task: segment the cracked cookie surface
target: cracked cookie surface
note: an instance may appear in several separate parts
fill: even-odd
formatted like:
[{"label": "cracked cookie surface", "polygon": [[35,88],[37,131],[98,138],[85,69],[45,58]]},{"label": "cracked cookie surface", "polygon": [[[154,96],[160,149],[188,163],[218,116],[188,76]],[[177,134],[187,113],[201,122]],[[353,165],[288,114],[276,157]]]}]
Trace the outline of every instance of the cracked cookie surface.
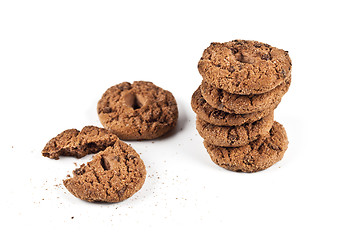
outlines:
[{"label": "cracked cookie surface", "polygon": [[239,40],[234,40],[229,42],[221,43],[213,42],[209,47],[205,49],[201,58],[198,64],[198,69],[204,80],[215,87],[222,89],[230,93],[242,94],[246,95],[255,94],[259,94],[267,92],[284,82],[286,78],[290,76],[292,64],[288,52],[257,41]]},{"label": "cracked cookie surface", "polygon": [[269,108],[273,108],[274,105],[278,105],[280,103],[283,96],[288,90],[291,83],[291,77],[283,83],[268,92],[262,94],[242,95],[229,93],[221,89],[214,87],[205,81],[203,81],[200,87],[202,95],[209,105],[220,110],[230,113],[241,114],[245,114],[255,112],[262,111]]},{"label": "cracked cookie surface", "polygon": [[119,138],[105,129],[92,126],[85,126],[80,132],[76,129],[69,129],[64,131],[53,138],[47,143],[42,151],[42,155],[54,159],[59,159],[59,156],[73,156],[79,158],[83,157],[88,154],[98,152],[105,149],[109,146],[113,145]]},{"label": "cracked cookie surface", "polygon": [[247,123],[239,126],[220,126],[211,124],[204,121],[197,117],[196,123],[196,127],[200,135],[205,141],[209,143],[217,146],[228,147],[233,147],[244,146],[250,142],[255,140],[264,135],[268,134],[268,133],[272,126],[274,121],[274,114],[272,113],[267,116],[261,119],[251,123]]},{"label": "cracked cookie surface", "polygon": [[219,147],[208,143],[204,140],[204,145],[208,152],[213,162],[221,167],[232,171],[251,172],[257,172],[268,168],[282,159],[285,152],[288,146],[288,140],[285,129],[282,125],[275,121],[272,128],[267,136],[263,136],[256,140],[242,147]]},{"label": "cracked cookie surface", "polygon": [[111,131],[121,139],[128,140],[153,139],[163,135],[175,127],[178,117],[178,110],[176,101],[171,92],[165,90],[157,86],[150,82],[140,81],[136,81],[132,84],[124,82],[111,87],[104,93],[98,104],[97,109],[100,121],[105,128]]},{"label": "cracked cookie surface", "polygon": [[63,183],[70,193],[83,200],[91,202],[120,202],[130,197],[139,190],[140,190],[145,181],[146,173],[145,165],[140,157],[133,148],[120,140],[118,140],[114,145],[109,147],[93,156],[92,160],[86,164],[83,164],[78,168],[73,171],[73,177],[63,180]]}]

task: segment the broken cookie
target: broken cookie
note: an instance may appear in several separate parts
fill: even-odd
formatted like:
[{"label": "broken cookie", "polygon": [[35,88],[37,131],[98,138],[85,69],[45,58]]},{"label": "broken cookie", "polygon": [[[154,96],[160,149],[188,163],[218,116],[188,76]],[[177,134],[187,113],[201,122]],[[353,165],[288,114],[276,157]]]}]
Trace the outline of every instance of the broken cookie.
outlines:
[{"label": "broken cookie", "polygon": [[64,131],[53,138],[48,142],[42,151],[42,155],[54,159],[59,159],[59,156],[73,156],[79,158],[81,158],[88,154],[95,153],[105,149],[109,146],[113,145],[119,138],[105,129],[92,126],[85,126],[80,132],[76,129],[69,129]]},{"label": "broken cookie", "polygon": [[134,149],[122,141],[115,135],[105,129],[92,126],[86,126],[80,131],[73,129],[66,130],[55,137],[48,142],[42,152],[43,156],[59,160],[59,156],[73,156],[79,158],[91,153],[96,153],[90,162],[83,164],[72,172],[74,176],[63,181],[64,184],[70,193],[83,200],[91,202],[118,202],[126,199],[130,197],[136,192],[141,189],[146,177],[146,170],[143,161]]},{"label": "broken cookie", "polygon": [[130,197],[139,190],[140,190],[145,180],[146,172],[144,163],[134,149],[125,143],[119,140],[113,145],[95,155],[92,160],[85,165],[84,163],[78,168],[73,171],[73,177],[65,180],[63,182],[68,191],[80,199],[91,202],[120,202]]}]

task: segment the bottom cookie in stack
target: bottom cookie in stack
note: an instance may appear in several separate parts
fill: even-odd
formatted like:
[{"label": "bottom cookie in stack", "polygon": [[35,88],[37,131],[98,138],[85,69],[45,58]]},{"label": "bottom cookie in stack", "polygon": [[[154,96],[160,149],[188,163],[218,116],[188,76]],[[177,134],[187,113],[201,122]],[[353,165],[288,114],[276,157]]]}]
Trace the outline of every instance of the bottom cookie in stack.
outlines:
[{"label": "bottom cookie in stack", "polygon": [[233,171],[250,172],[249,173],[263,170],[268,168],[277,162],[281,160],[288,146],[288,140],[286,132],[283,126],[279,123],[275,121],[270,131],[266,136],[262,136],[256,140],[246,145],[239,147],[222,147],[216,146],[204,141],[204,145],[208,152],[213,162],[221,167]]}]

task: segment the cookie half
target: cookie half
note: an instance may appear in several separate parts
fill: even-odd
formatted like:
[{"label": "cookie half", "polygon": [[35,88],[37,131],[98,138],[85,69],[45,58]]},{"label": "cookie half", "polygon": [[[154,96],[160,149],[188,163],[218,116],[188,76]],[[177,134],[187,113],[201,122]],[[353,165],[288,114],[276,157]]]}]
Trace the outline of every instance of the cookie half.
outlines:
[{"label": "cookie half", "polygon": [[196,127],[200,135],[205,141],[209,143],[217,146],[228,147],[236,147],[245,145],[252,141],[256,140],[261,136],[268,134],[273,124],[274,120],[274,114],[272,113],[267,116],[261,119],[251,123],[247,123],[239,126],[220,126],[211,124],[204,121],[197,117],[196,123]]},{"label": "cookie half", "polygon": [[215,87],[222,89],[230,93],[241,94],[245,95],[265,93],[285,82],[285,79],[289,77],[291,73],[291,68],[292,64],[288,52],[271,46],[267,44],[255,41],[239,40],[222,43],[212,43],[209,47],[205,49],[201,58],[198,64],[198,69],[204,80]]},{"label": "cookie half", "polygon": [[244,114],[261,111],[270,108],[275,104],[279,104],[283,96],[288,90],[291,83],[291,77],[283,83],[268,92],[262,94],[242,95],[229,93],[221,89],[214,87],[205,81],[203,81],[200,87],[202,95],[209,105],[220,110],[230,113],[240,114]]},{"label": "cookie half", "polygon": [[255,112],[247,114],[238,114],[228,113],[214,108],[206,102],[202,95],[199,87],[192,95],[191,104],[193,110],[197,115],[201,119],[207,122],[215,125],[228,126],[237,126],[256,121],[270,114],[276,108],[278,103],[273,104],[268,108],[262,111]]},{"label": "cookie half", "polygon": [[96,154],[91,161],[86,164],[83,164],[78,168],[73,171],[73,177],[70,178],[63,181],[63,183],[70,193],[83,200],[91,202],[120,202],[130,197],[139,190],[140,190],[145,180],[146,174],[145,166],[140,157],[133,148],[120,140],[118,140],[115,144]]},{"label": "cookie half", "polygon": [[267,136],[263,136],[256,140],[242,147],[221,147],[210,144],[204,141],[204,145],[208,152],[213,162],[221,167],[232,171],[251,172],[257,172],[268,168],[282,159],[285,152],[288,146],[288,140],[285,129],[282,125],[275,121],[272,128]]},{"label": "cookie half", "polygon": [[47,143],[42,151],[42,155],[54,159],[59,159],[59,156],[73,156],[79,158],[83,157],[88,154],[96,153],[105,149],[109,146],[112,146],[119,138],[105,129],[92,126],[85,126],[80,132],[76,129],[69,129],[64,131],[53,138]]},{"label": "cookie half", "polygon": [[105,128],[111,131],[121,139],[126,140],[155,139],[163,135],[175,127],[178,119],[178,110],[176,101],[171,92],[165,90],[157,86],[150,82],[140,81],[136,81],[132,84],[126,82],[110,87],[103,95],[98,104],[97,109],[100,121]]}]

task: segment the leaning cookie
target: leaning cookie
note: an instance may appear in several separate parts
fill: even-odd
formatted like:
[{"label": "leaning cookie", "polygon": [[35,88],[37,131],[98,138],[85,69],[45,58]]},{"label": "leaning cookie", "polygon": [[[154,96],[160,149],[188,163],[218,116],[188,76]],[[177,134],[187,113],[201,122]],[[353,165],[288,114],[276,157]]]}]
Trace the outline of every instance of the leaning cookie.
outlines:
[{"label": "leaning cookie", "polygon": [[288,146],[288,139],[285,130],[282,125],[275,121],[274,124],[268,136],[263,136],[247,145],[240,147],[219,147],[208,143],[204,140],[204,145],[208,152],[213,162],[221,167],[232,171],[251,172],[257,172],[268,168],[282,159],[285,152]]},{"label": "leaning cookie", "polygon": [[226,126],[237,126],[257,121],[273,112],[276,107],[277,107],[278,103],[275,103],[268,108],[261,111],[245,114],[238,114],[228,113],[214,108],[206,102],[202,95],[199,87],[192,95],[191,104],[193,110],[197,115],[201,119],[207,122],[215,125]]},{"label": "leaning cookie", "polygon": [[96,154],[91,161],[86,164],[83,164],[78,168],[73,171],[73,177],[65,180],[63,182],[68,191],[78,198],[91,202],[120,202],[130,197],[138,191],[139,191],[144,183],[146,175],[145,165],[135,150],[125,143],[120,140],[118,140],[115,144]]},{"label": "leaning cookie", "polygon": [[265,93],[260,94],[244,95],[235,94],[229,93],[221,89],[214,87],[205,81],[203,81],[200,87],[202,95],[207,102],[209,104],[213,107],[226,112],[231,113],[240,114],[244,114],[261,111],[271,108],[274,104],[278,104],[281,100],[284,95],[288,90],[291,83],[291,78],[289,77],[286,81],[275,88]]},{"label": "leaning cookie", "polygon": [[171,92],[165,90],[157,86],[150,82],[140,81],[136,81],[132,84],[126,82],[110,87],[103,95],[98,104],[97,109],[100,121],[105,128],[111,131],[121,139],[126,140],[155,139],[165,134],[175,127],[178,117],[177,103]]},{"label": "leaning cookie", "polygon": [[85,126],[80,132],[76,129],[69,129],[64,131],[53,138],[47,143],[42,151],[42,155],[54,159],[59,159],[59,156],[73,156],[79,158],[83,157],[88,154],[95,153],[105,149],[109,146],[112,146],[119,138],[105,129],[92,126]]},{"label": "leaning cookie", "polygon": [[273,113],[257,121],[250,123],[245,124],[238,126],[220,126],[211,124],[204,121],[197,117],[196,123],[196,127],[200,135],[205,141],[209,143],[217,146],[228,147],[234,147],[243,146],[257,139],[261,136],[268,134],[268,133],[272,126],[274,121],[274,115]]},{"label": "leaning cookie", "polygon": [[291,72],[291,60],[287,51],[273,47],[267,44],[255,41],[237,40],[228,42],[222,43],[212,43],[208,48],[204,50],[203,54],[198,64],[198,69],[204,80],[215,87],[219,88],[231,93],[247,95],[254,94],[259,94],[267,92],[286,81],[284,80],[289,77]]}]

